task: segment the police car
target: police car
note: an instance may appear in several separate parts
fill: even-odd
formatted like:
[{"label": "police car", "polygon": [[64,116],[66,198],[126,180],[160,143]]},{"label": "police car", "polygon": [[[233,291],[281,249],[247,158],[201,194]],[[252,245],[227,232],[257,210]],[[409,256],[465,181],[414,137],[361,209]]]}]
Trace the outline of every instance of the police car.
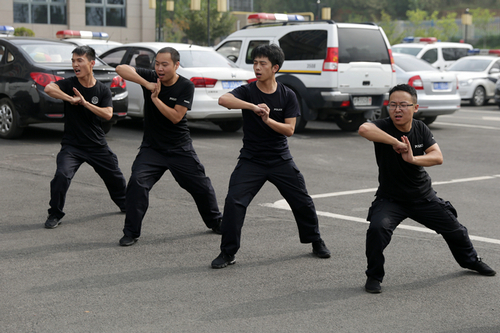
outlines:
[{"label": "police car", "polygon": [[14,27],[10,26],[7,26],[3,25],[5,26],[0,26],[0,37],[6,37],[13,36],[14,32]]},{"label": "police car", "polygon": [[259,13],[248,15],[248,21],[252,24],[230,35],[215,47],[216,51],[233,61],[241,68],[253,70],[253,60],[250,52],[259,44],[277,44],[283,49],[285,56],[283,66],[277,74],[276,79],[292,89],[297,96],[301,110],[301,116],[297,118],[295,131],[300,132],[310,120],[333,118],[341,129],[347,131],[355,131],[366,119],[370,119],[374,111],[379,110],[387,103],[389,89],[396,84],[396,75],[390,45],[382,28],[374,24],[335,23],[334,21],[306,21],[302,15]]},{"label": "police car", "polygon": [[97,56],[114,47],[119,46],[124,44],[112,41],[109,40],[109,35],[105,32],[80,31],[74,30],[61,30],[56,32],[56,38],[61,39],[61,40],[75,45],[76,46],[87,45],[93,48],[96,52]]},{"label": "police car", "polygon": [[500,50],[473,49],[469,51],[470,56],[465,57],[458,60],[452,65],[448,67],[448,71],[457,75],[459,82],[459,90],[462,101],[468,101],[471,105],[478,106],[485,105],[489,100],[495,96],[496,83],[500,80]]},{"label": "police car", "polygon": [[468,55],[468,51],[473,49],[472,45],[464,43],[444,42],[440,42],[434,37],[405,37],[402,43],[393,45],[391,50],[395,53],[400,53],[409,54],[426,61],[438,69],[444,70],[457,60]]}]

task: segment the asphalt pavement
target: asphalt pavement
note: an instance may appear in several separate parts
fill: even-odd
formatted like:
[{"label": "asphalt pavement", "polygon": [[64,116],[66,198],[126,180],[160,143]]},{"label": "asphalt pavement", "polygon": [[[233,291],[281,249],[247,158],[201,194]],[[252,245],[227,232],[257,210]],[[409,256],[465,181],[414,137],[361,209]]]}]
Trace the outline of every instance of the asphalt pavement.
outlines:
[{"label": "asphalt pavement", "polygon": [[[292,155],[305,177],[309,193],[313,196],[320,220],[320,231],[333,256],[329,260],[313,257],[310,244],[300,244],[294,219],[275,187],[266,183],[249,207],[242,235],[242,246],[236,257],[236,264],[220,270],[211,269],[210,263],[219,253],[220,236],[205,227],[191,198],[167,172],[150,193],[150,206],[144,221],[142,236],[134,246],[120,247],[124,217],[110,199],[102,181],[89,165],[82,165],[71,184],[61,225],[52,231],[42,227],[47,215],[50,181],[55,171],[55,157],[60,148],[61,125],[33,125],[20,140],[0,140],[0,282],[0,327],[2,332],[392,332],[488,333],[500,332],[500,276],[486,277],[458,267],[441,236],[427,232],[418,223],[408,220],[397,230],[386,252],[386,274],[380,295],[367,294],[364,290],[366,215],[377,186],[377,173],[372,144],[354,133],[341,132],[332,122],[311,122],[305,132],[289,138]],[[444,154],[445,164],[428,168],[439,196],[451,201],[458,211],[460,221],[467,227],[480,256],[496,270],[500,270],[500,225],[498,221],[500,181],[498,150],[500,143],[500,111],[496,105],[479,108],[464,107],[455,115],[439,117],[430,127]],[[224,133],[212,124],[194,124],[191,129],[195,148],[214,186],[222,211],[228,184],[241,144],[242,132]],[[108,135],[108,143],[117,156],[127,180],[142,137],[142,129],[137,123],[125,122],[114,127]]]}]

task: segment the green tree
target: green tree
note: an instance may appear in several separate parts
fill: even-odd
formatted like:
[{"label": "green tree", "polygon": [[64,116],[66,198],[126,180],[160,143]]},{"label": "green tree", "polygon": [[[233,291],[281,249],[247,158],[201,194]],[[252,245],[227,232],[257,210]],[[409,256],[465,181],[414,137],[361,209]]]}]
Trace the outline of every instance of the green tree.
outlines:
[{"label": "green tree", "polygon": [[14,29],[14,36],[26,36],[31,37],[35,36],[35,33],[30,29],[23,27],[19,27]]},{"label": "green tree", "polygon": [[469,10],[472,15],[473,25],[477,28],[476,33],[482,34],[483,48],[486,48],[486,41],[489,35],[489,25],[495,15],[488,9],[478,8]]},{"label": "green tree", "polygon": [[409,20],[412,26],[413,32],[413,36],[425,37],[427,34],[426,28],[423,26],[423,22],[426,20],[428,15],[427,12],[419,9],[415,9],[417,10],[410,11],[410,10],[406,13]]},{"label": "green tree", "polygon": [[[175,0],[174,12],[167,12],[165,6],[161,7],[162,13],[163,41],[178,42],[187,39],[198,45],[208,45],[208,35],[207,24],[210,20],[210,45],[213,45],[215,39],[220,37],[229,35],[236,19],[228,12],[221,13],[217,11],[217,0],[210,0],[210,16],[208,21],[207,9],[208,0],[201,0],[201,10],[193,12],[190,8],[190,0]],[[157,0],[157,8],[159,8],[159,0]],[[164,5],[166,1],[162,1]]]},{"label": "green tree", "polygon": [[[390,15],[383,10],[382,10],[381,14],[381,18],[379,24],[383,29],[387,36],[391,45],[397,44],[401,42],[403,38],[404,33],[399,33],[398,35],[396,28],[397,28],[396,21],[392,19]],[[375,17],[374,20],[375,22]]]},{"label": "green tree", "polygon": [[443,41],[448,41],[452,39],[457,33],[459,29],[458,25],[456,24],[455,19],[457,15],[457,13],[448,13],[447,15],[438,20],[437,21],[437,25],[441,30],[441,35],[440,39]]}]

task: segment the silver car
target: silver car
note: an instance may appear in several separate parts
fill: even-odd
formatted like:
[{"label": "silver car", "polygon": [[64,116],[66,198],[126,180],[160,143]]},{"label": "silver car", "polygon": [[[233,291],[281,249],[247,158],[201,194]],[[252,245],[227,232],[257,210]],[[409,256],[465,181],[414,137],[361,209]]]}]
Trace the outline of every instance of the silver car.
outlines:
[{"label": "silver car", "polygon": [[460,84],[460,94],[462,101],[469,101],[471,105],[478,106],[486,104],[490,99],[494,97],[496,83],[499,78],[500,80],[500,58],[496,56],[469,56],[459,59],[447,69],[448,72],[453,73],[458,76]]},{"label": "silver car", "polygon": [[[111,66],[115,67],[121,64],[125,64],[141,68],[154,69],[156,52],[165,47],[173,47],[180,53],[180,64],[177,73],[192,81],[195,85],[192,109],[187,112],[186,117],[189,121],[196,121],[201,120],[210,121],[216,124],[224,131],[230,132],[238,130],[242,125],[242,117],[241,110],[228,110],[218,104],[218,98],[225,93],[241,85],[256,79],[253,72],[239,68],[235,64],[216,52],[211,48],[179,43],[140,42],[127,44],[108,50],[99,57]],[[132,82],[127,82],[127,89],[129,93],[129,100],[128,117],[143,118],[144,97],[141,86]]]},{"label": "silver car", "polygon": [[[458,92],[458,84],[456,75],[451,73],[440,71],[425,61],[417,58],[411,55],[401,54],[393,54],[396,69],[397,81],[398,84],[408,84],[416,89],[418,97],[418,101],[419,107],[413,118],[422,120],[428,125],[435,121],[437,116],[456,112],[460,107],[460,96]],[[379,117],[388,117],[387,109],[384,106]]]}]

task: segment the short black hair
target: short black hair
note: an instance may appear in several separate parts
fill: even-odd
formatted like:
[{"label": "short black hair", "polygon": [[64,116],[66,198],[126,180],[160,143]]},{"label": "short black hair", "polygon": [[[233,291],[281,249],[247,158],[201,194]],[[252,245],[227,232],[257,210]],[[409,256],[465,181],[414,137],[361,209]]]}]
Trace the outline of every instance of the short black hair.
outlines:
[{"label": "short black hair", "polygon": [[273,66],[277,64],[280,69],[284,61],[285,56],[282,50],[278,45],[274,44],[261,44],[254,48],[251,53],[251,57],[253,60],[257,57],[267,57]]},{"label": "short black hair", "polygon": [[412,102],[416,104],[417,102],[417,93],[414,87],[411,86],[407,84],[401,84],[394,86],[389,92],[389,96],[391,96],[394,92],[401,91],[409,93],[412,97]]},{"label": "short black hair", "polygon": [[180,60],[180,55],[178,51],[174,48],[170,47],[164,47],[157,52],[157,55],[161,53],[170,53],[172,61],[175,63],[179,62]]},{"label": "short black hair", "polygon": [[89,61],[93,61],[96,59],[96,55],[95,50],[91,47],[87,45],[82,45],[84,46],[79,46],[75,48],[72,52],[74,54],[81,56],[86,56]]}]

